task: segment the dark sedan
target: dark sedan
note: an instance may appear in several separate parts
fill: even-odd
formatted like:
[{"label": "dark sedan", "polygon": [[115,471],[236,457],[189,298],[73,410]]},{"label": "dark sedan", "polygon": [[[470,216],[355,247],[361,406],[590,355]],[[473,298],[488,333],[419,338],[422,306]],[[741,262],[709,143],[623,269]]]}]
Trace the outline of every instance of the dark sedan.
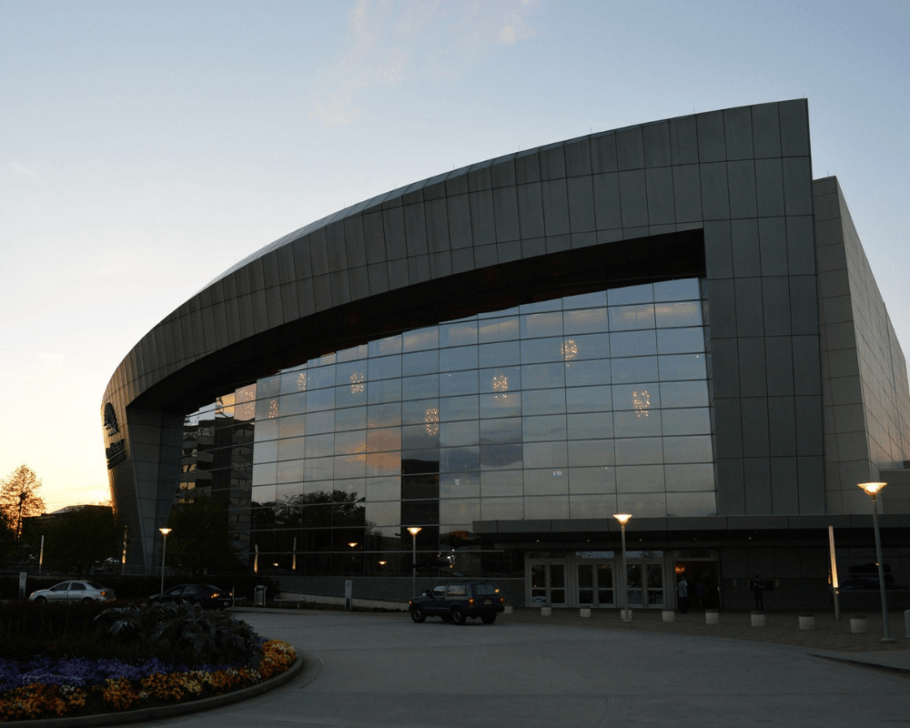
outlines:
[{"label": "dark sedan", "polygon": [[151,603],[188,603],[197,604],[206,609],[224,609],[232,604],[231,593],[211,584],[181,584],[161,593],[150,597]]}]

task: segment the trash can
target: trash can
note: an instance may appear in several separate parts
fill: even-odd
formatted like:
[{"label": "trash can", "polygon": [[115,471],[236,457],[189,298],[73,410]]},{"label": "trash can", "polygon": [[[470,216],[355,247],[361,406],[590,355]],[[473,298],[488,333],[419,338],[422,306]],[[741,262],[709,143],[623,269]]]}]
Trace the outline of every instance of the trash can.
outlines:
[{"label": "trash can", "polygon": [[259,585],[255,587],[254,596],[254,606],[264,607],[266,603],[266,595],[267,587],[263,585]]}]

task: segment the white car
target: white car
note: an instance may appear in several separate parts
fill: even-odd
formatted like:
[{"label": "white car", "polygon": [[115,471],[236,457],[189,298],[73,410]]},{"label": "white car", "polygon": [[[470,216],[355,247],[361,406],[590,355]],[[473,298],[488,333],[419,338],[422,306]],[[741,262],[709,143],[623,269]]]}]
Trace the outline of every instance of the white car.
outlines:
[{"label": "white car", "polygon": [[51,603],[106,601],[115,599],[114,591],[95,582],[87,581],[66,581],[45,589],[37,590],[29,596],[29,600],[44,604]]}]

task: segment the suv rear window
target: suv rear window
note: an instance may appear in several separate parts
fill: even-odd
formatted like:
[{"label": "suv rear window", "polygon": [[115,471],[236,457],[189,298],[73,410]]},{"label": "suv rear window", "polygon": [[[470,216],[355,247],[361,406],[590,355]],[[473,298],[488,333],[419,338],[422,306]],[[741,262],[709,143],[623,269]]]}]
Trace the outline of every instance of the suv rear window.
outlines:
[{"label": "suv rear window", "polygon": [[475,593],[480,596],[491,596],[495,594],[495,587],[491,584],[477,584],[474,588]]},{"label": "suv rear window", "polygon": [[449,597],[464,597],[466,594],[466,590],[465,585],[461,584],[459,585],[449,585],[447,595]]}]

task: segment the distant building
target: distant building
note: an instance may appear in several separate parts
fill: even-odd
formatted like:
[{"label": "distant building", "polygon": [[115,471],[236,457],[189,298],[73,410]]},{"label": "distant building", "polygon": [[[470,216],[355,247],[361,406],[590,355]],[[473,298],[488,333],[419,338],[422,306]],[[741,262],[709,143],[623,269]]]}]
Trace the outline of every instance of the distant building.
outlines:
[{"label": "distant building", "polygon": [[882,495],[886,567],[897,582],[909,582],[910,470],[910,397],[905,360],[835,177],[813,180],[807,102],[795,100],[704,113],[600,133],[490,160],[394,190],[302,228],[252,254],[206,286],[145,336],[116,370],[102,401],[112,494],[130,529],[129,565],[150,572],[157,562],[156,536],[176,502],[206,496],[222,504],[236,546],[251,569],[275,575],[285,590],[340,595],[343,581],[357,576],[357,595],[402,599],[410,590],[412,547],[421,579],[473,574],[497,578],[514,604],[615,607],[621,587],[618,513],[630,513],[628,577],[634,607],[674,606],[677,575],[686,573],[694,603],[748,608],[749,581],[757,573],[768,581],[767,606],[825,604],[828,592],[828,527],[833,525],[842,575],[863,573],[874,558],[869,499],[856,485],[873,479],[890,482]]}]

